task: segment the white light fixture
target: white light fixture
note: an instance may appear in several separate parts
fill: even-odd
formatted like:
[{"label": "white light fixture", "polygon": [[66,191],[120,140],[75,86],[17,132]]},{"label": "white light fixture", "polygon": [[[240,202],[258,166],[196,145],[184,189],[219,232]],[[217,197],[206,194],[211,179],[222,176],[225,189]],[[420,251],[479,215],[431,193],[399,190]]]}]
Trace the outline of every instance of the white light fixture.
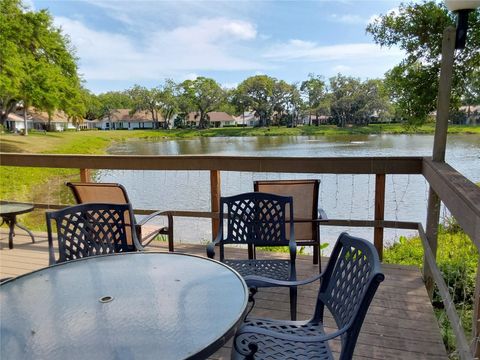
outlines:
[{"label": "white light fixture", "polygon": [[480,0],[444,0],[446,6],[448,10],[452,11],[467,10],[472,10],[477,8],[480,7]]},{"label": "white light fixture", "polygon": [[446,6],[448,10],[452,11],[457,13],[457,21],[456,36],[455,49],[461,49],[465,48],[468,26],[468,14],[480,6],[480,0],[444,0]]}]

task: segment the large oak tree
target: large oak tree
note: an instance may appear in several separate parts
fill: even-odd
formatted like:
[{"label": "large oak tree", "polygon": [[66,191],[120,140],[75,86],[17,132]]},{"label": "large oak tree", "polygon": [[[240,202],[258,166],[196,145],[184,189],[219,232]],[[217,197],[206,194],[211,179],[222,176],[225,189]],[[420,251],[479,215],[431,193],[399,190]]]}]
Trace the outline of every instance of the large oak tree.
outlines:
[{"label": "large oak tree", "polygon": [[[421,3],[401,4],[399,8],[379,17],[367,26],[367,32],[373,35],[374,41],[382,46],[390,47],[396,46],[405,51],[406,55],[402,62],[386,73],[386,84],[392,99],[397,105],[400,116],[411,123],[417,124],[425,121],[429,113],[436,109],[438,83],[441,57],[441,47],[444,28],[450,25],[455,26],[455,15],[447,10],[443,4],[433,1],[428,1]],[[471,82],[471,78],[480,66],[480,9],[470,13],[469,20],[470,27],[467,42],[465,49],[456,51],[452,95],[452,107],[458,107],[466,85]]]},{"label": "large oak tree", "polygon": [[50,120],[54,110],[63,110],[72,118],[81,117],[86,109],[77,102],[82,99],[81,88],[81,83],[77,70],[77,66],[73,48],[70,44],[69,40],[60,29],[54,26],[52,17],[47,10],[32,11],[24,7],[20,0],[0,0],[0,124],[4,125],[9,113],[14,110],[19,103],[23,104],[26,132],[26,111],[30,105],[47,112]]}]

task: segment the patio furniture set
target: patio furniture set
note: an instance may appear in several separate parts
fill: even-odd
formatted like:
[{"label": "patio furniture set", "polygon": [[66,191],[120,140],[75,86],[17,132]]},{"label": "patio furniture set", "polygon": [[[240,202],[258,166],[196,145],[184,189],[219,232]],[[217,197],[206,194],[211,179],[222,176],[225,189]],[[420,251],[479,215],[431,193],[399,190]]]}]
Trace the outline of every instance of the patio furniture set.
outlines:
[{"label": "patio furniture set", "polygon": [[[47,223],[50,267],[0,283],[0,301],[10,310],[0,323],[1,339],[0,353],[2,358],[81,358],[128,359],[133,358],[206,359],[233,337],[231,358],[236,359],[334,359],[329,341],[339,338],[341,359],[351,359],[363,321],[377,288],[384,279],[376,249],[368,241],[342,233],[338,239],[325,269],[311,279],[297,280],[295,262],[298,245],[314,246],[313,261],[321,267],[318,219],[327,218],[323,210],[318,210],[318,180],[294,180],[290,181],[256,181],[253,192],[221,198],[219,229],[215,240],[206,247],[207,258],[177,253],[143,252],[144,248],[159,234],[173,237],[173,219],[168,216],[168,226],[146,234],[142,233],[142,224],[161,214],[155,213],[137,224],[125,189],[119,184],[68,183],[79,205],[46,214]],[[291,320],[260,319],[247,316],[255,303],[255,293],[266,287],[285,287],[289,289]],[[319,287],[316,306],[311,321],[297,321],[297,287],[316,282]],[[256,259],[257,247],[286,246],[289,252],[289,259]],[[228,245],[245,245],[248,249],[248,259],[232,259],[228,257]],[[332,331],[325,331],[323,317],[328,309],[338,328]],[[58,259],[53,247],[56,236]],[[218,248],[219,262],[214,260]]]}]

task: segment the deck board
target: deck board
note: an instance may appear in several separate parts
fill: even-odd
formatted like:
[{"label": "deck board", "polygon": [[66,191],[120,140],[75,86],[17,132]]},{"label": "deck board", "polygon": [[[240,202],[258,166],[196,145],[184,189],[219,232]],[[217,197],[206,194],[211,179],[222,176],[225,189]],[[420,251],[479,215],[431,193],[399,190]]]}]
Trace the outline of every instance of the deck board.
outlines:
[{"label": "deck board", "polygon": [[[369,359],[421,359],[430,360],[447,358],[437,322],[419,271],[416,267],[384,264],[383,268],[386,278],[379,288],[366,316],[355,351],[354,359],[360,360]],[[29,238],[19,233],[14,239],[14,249],[8,249],[7,233],[3,227],[0,231],[0,278],[20,275],[43,267],[48,266],[48,243],[45,233],[35,233],[36,244],[32,244]],[[252,316],[286,319],[290,317],[288,289],[271,288],[269,289],[260,289],[256,296],[256,306],[252,312]],[[298,288],[298,319],[307,319],[312,315],[318,288],[317,283]],[[297,267],[298,279],[307,278],[318,272],[318,266],[312,264],[310,256],[300,254],[297,258]],[[202,245],[176,244],[176,251],[204,256],[206,248]],[[231,347],[231,340],[223,348],[213,355],[211,359],[229,359]],[[245,249],[227,249],[233,257],[245,257]],[[149,250],[166,251],[166,243],[155,243]],[[259,257],[286,257],[286,254],[258,253]],[[333,319],[327,317],[325,321],[327,327],[333,327]],[[334,352],[338,351],[338,342],[332,345]],[[326,264],[329,259],[322,259],[322,264]]]}]

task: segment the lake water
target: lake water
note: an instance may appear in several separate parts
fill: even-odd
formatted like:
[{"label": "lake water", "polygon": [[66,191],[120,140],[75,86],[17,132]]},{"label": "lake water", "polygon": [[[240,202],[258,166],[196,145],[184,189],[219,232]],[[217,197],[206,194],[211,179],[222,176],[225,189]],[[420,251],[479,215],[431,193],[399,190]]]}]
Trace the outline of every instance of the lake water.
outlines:
[{"label": "lake water", "polygon": [[[201,154],[220,155],[321,157],[362,156],[432,156],[433,135],[361,135],[357,136],[278,137],[212,138],[200,138],[188,140],[161,140],[155,141],[139,140],[117,143],[107,151],[111,154],[154,155],[182,155]],[[149,209],[210,211],[209,171],[118,171],[104,170],[97,173],[97,181],[118,182],[126,186],[134,207]],[[253,181],[263,179],[288,179],[317,178],[321,180],[320,193],[320,203],[330,218],[355,219],[374,219],[374,197],[375,175],[288,174],[279,174],[236,172],[222,172],[222,195],[227,196],[253,190]],[[429,186],[421,175],[387,175],[385,215],[385,220],[425,221]],[[476,135],[463,135],[449,135],[446,156],[447,162],[473,182],[480,182],[480,137]],[[209,241],[211,234],[210,221],[205,219],[175,218],[175,241],[196,243]],[[373,229],[329,227],[325,226],[321,228],[322,241],[333,243],[341,231],[348,231],[353,235],[373,239]],[[415,233],[402,230],[386,229],[385,242],[390,243],[402,235],[410,235]]]}]

